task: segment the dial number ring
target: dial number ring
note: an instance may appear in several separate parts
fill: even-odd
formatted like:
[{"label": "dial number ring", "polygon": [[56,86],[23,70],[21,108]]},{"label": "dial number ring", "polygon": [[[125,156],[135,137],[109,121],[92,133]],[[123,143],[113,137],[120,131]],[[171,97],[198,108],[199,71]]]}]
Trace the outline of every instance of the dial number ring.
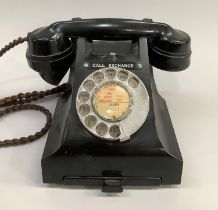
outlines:
[{"label": "dial number ring", "polygon": [[77,113],[80,120],[87,130],[101,139],[113,141],[122,141],[126,140],[142,126],[147,117],[149,109],[149,98],[147,90],[142,81],[133,73],[124,69],[114,67],[116,68],[106,68],[100,69],[92,73],[83,81],[78,90],[76,104]]}]

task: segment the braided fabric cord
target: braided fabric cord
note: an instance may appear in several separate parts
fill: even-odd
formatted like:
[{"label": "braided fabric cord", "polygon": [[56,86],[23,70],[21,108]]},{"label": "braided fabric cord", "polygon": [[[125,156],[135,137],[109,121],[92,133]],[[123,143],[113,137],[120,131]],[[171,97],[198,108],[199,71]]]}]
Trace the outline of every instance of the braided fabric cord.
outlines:
[{"label": "braided fabric cord", "polygon": [[[15,146],[32,142],[40,138],[47,133],[51,125],[52,119],[52,115],[49,110],[42,106],[33,104],[30,104],[30,102],[35,101],[39,99],[41,99],[47,96],[63,92],[67,89],[67,85],[66,83],[59,86],[49,90],[43,91],[34,91],[30,93],[29,92],[25,93],[22,93],[1,99],[0,100],[0,108],[5,107],[7,107],[5,109],[1,110],[0,111],[0,117],[2,117],[10,113],[23,110],[33,110],[41,112],[46,116],[46,123],[45,125],[40,131],[26,137],[16,138],[9,140],[1,140],[0,143],[0,148],[2,147]],[[21,44],[27,40],[26,36],[25,38],[19,37],[19,38],[14,40],[0,50],[0,57],[1,57],[8,51],[18,45]]]}]

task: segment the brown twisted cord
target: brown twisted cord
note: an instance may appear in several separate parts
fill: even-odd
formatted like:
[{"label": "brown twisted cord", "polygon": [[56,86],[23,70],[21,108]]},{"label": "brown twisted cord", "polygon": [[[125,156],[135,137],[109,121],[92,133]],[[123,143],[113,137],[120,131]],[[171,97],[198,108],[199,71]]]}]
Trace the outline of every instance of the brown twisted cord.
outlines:
[{"label": "brown twisted cord", "polygon": [[[30,93],[29,92],[25,93],[22,93],[1,99],[0,100],[0,108],[3,107],[8,107],[3,110],[0,111],[0,117],[4,116],[10,113],[23,110],[33,110],[42,112],[46,117],[46,123],[45,125],[40,131],[26,137],[16,138],[9,140],[4,140],[0,141],[0,148],[2,147],[15,146],[32,142],[40,138],[44,135],[46,134],[50,127],[52,120],[52,115],[49,110],[42,106],[37,105],[33,104],[28,104],[31,102],[45,97],[51,95],[63,92],[67,89],[67,85],[66,83],[59,86],[49,90],[43,91],[34,91]],[[19,39],[14,40],[0,50],[0,57],[1,57],[8,51],[14,47],[26,41],[27,39],[26,37],[22,38],[22,37],[17,38]]]},{"label": "brown twisted cord", "polygon": [[1,57],[8,51],[18,45],[23,43],[23,42],[27,41],[27,37],[21,38],[23,37],[19,37],[19,38],[14,40],[7,45],[4,46],[6,47],[3,47],[0,51],[0,57]]}]

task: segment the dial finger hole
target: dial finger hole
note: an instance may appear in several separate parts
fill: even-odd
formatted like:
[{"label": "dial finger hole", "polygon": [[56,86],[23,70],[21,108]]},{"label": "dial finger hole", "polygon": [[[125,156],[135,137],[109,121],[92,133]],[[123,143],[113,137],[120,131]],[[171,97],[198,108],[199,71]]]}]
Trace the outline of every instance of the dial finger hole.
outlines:
[{"label": "dial finger hole", "polygon": [[94,115],[90,115],[86,117],[85,120],[85,124],[88,128],[92,128],[96,125],[97,121],[97,119]]},{"label": "dial finger hole", "polygon": [[79,113],[81,116],[85,116],[89,114],[90,110],[90,106],[87,104],[83,104],[79,106]]},{"label": "dial finger hole", "polygon": [[128,78],[128,73],[126,71],[120,70],[122,71],[119,71],[117,75],[118,79],[122,81],[126,81]]},{"label": "dial finger hole", "polygon": [[101,72],[96,72],[95,74],[94,72],[93,78],[96,83],[98,83],[102,82],[104,78],[104,74]]},{"label": "dial finger hole", "polygon": [[116,75],[116,71],[113,69],[109,69],[105,71],[105,76],[109,79],[114,79]]},{"label": "dial finger hole", "polygon": [[118,125],[114,125],[112,126],[111,126],[109,130],[109,134],[114,138],[115,138],[119,137],[121,133],[120,130],[119,126]]},{"label": "dial finger hole", "polygon": [[86,91],[90,91],[93,90],[93,89],[95,85],[94,81],[92,80],[86,80],[83,85],[83,86]]},{"label": "dial finger hole", "polygon": [[89,100],[89,93],[86,91],[81,91],[78,96],[79,101],[83,103]]},{"label": "dial finger hole", "polygon": [[138,87],[139,83],[139,79],[138,79],[135,77],[130,77],[128,81],[129,86],[133,88],[134,88]]},{"label": "dial finger hole", "polygon": [[96,132],[99,136],[103,136],[107,133],[108,129],[108,126],[104,123],[103,122],[99,123],[96,127]]}]

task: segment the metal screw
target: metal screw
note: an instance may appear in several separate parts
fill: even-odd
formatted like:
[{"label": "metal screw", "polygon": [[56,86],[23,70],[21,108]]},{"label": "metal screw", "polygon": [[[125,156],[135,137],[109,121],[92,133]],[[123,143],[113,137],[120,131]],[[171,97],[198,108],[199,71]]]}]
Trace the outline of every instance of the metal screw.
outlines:
[{"label": "metal screw", "polygon": [[139,63],[138,66],[138,68],[142,68],[143,67],[141,63]]},{"label": "metal screw", "polygon": [[88,67],[90,65],[88,63],[84,63],[84,67]]}]

